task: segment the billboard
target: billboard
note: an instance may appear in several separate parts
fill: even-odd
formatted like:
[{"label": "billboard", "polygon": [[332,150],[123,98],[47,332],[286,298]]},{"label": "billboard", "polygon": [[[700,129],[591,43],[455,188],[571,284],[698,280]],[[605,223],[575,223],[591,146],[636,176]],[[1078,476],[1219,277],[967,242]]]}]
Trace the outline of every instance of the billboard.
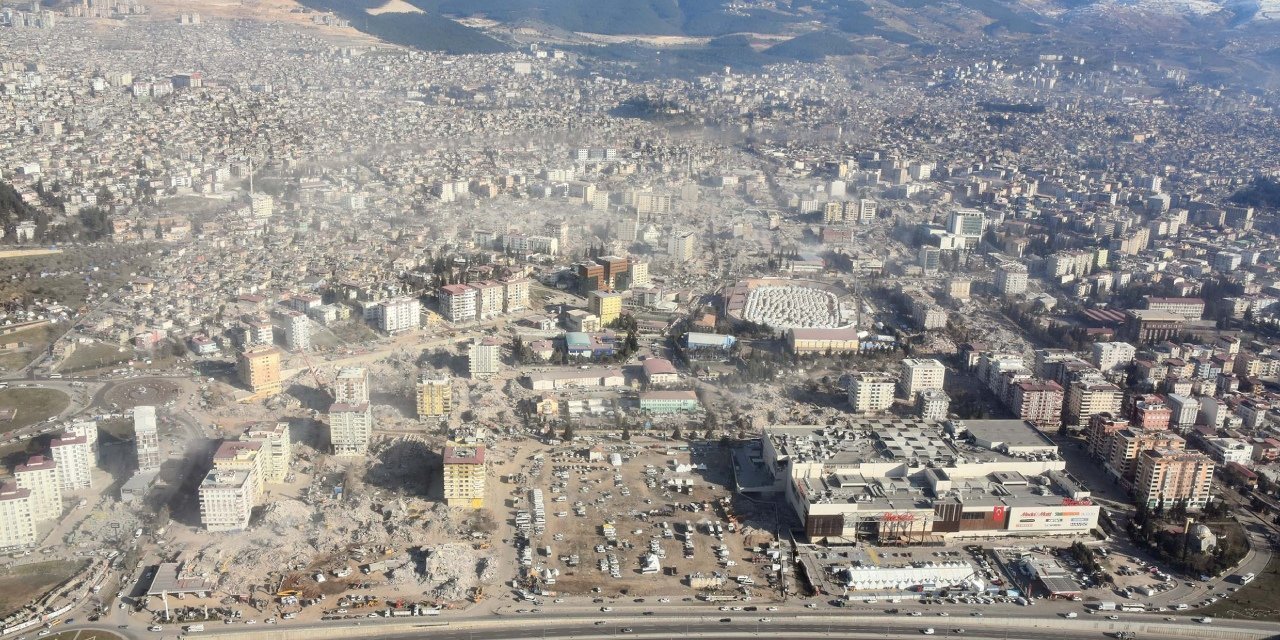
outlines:
[{"label": "billboard", "polygon": [[1096,505],[1065,506],[1009,507],[1009,514],[1008,530],[1018,532],[1053,531],[1085,531],[1096,527],[1101,508]]}]

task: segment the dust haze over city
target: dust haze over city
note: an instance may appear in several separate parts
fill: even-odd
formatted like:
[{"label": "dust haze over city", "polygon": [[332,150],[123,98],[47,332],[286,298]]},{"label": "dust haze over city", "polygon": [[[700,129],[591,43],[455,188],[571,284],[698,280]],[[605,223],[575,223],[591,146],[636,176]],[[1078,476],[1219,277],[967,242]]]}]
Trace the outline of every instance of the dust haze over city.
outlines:
[{"label": "dust haze over city", "polygon": [[756,637],[1257,640],[1280,636],[1280,54],[1280,1],[1261,0],[0,0],[0,640],[244,640]]}]

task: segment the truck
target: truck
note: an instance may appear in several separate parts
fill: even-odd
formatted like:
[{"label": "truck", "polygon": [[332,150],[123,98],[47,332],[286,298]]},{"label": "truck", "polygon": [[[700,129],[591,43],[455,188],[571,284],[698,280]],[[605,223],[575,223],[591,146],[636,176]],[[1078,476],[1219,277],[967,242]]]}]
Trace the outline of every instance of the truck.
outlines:
[{"label": "truck", "polygon": [[200,632],[204,631],[204,624],[196,624],[194,625],[189,625],[184,628],[185,631],[189,633]]},{"label": "truck", "polygon": [[1117,603],[1110,601],[1104,601],[1098,603],[1097,608],[1098,611],[1115,611],[1117,608]]},{"label": "truck", "polygon": [[1238,582],[1242,585],[1246,585],[1252,582],[1257,576],[1253,573],[1248,573],[1239,577]]}]

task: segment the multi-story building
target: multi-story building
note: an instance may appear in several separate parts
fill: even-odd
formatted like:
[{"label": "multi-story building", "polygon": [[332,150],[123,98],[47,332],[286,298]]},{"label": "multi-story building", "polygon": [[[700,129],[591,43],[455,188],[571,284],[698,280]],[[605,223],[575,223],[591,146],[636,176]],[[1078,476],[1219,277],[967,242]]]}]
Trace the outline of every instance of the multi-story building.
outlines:
[{"label": "multi-story building", "polygon": [[31,517],[37,522],[61,517],[62,509],[62,490],[55,461],[41,456],[31,456],[25,464],[18,465],[13,472],[17,487],[30,491]]},{"label": "multi-story building", "polygon": [[916,396],[916,408],[920,419],[928,421],[944,421],[948,415],[950,399],[948,395],[940,389],[926,389],[919,392]]},{"label": "multi-story building", "polygon": [[198,488],[201,521],[206,530],[213,532],[242,531],[248,528],[252,511],[256,498],[254,480],[250,471],[223,471],[215,468],[208,472]]},{"label": "multi-story building", "polygon": [[1103,414],[1119,415],[1123,405],[1123,392],[1118,386],[1099,377],[1089,376],[1074,380],[1068,386],[1065,393],[1065,408],[1063,414],[1064,424],[1070,427],[1082,427],[1088,424],[1094,415]]},{"label": "multi-story building", "polygon": [[[845,208],[845,222],[856,222],[859,224],[870,224],[875,220],[877,213],[877,203],[873,200],[864,198],[846,203]],[[855,209],[851,213],[849,210],[851,207]]]},{"label": "multi-story building", "polygon": [[1013,384],[1010,388],[1010,409],[1021,419],[1043,428],[1056,428],[1062,425],[1062,413],[1064,401],[1064,389],[1056,382],[1027,380]]},{"label": "multi-story building", "polygon": [[961,301],[970,299],[971,285],[971,280],[967,278],[951,277],[945,283],[945,287],[946,297],[951,300]]},{"label": "multi-story building", "polygon": [[286,348],[293,352],[309,351],[311,347],[311,340],[310,321],[306,314],[292,310],[287,310],[275,315],[284,333]]},{"label": "multi-story building", "polygon": [[448,375],[440,372],[434,373],[425,372],[420,375],[415,388],[417,413],[419,419],[431,417],[439,417],[449,414],[452,409],[452,388],[451,381]]},{"label": "multi-story building", "polygon": [[865,371],[852,373],[847,393],[849,403],[853,412],[862,414],[882,412],[888,409],[894,403],[894,391],[896,383],[892,377],[883,373]]},{"label": "multi-story building", "polygon": [[937,423],[886,416],[861,419],[851,426],[767,426],[761,439],[763,461],[774,481],[760,488],[780,492],[801,522],[809,542],[866,537],[901,543],[952,537],[1085,534],[1097,526],[1100,507],[1081,501],[1090,495],[1069,477],[1056,446],[1032,426],[1017,420],[951,421],[941,430]]},{"label": "multi-story building", "polygon": [[665,390],[663,391],[648,391],[639,393],[639,406],[642,411],[654,414],[661,414],[699,411],[702,407],[695,392],[688,390]]},{"label": "multi-story building", "polygon": [[338,371],[333,384],[334,401],[338,403],[353,404],[359,404],[368,403],[370,398],[369,371],[362,367],[344,367]]},{"label": "multi-story building", "polygon": [[268,483],[284,483],[289,474],[291,464],[292,446],[288,422],[263,422],[255,424],[248,428],[240,439],[260,443],[259,454],[263,476],[262,481]]},{"label": "multi-story building", "polygon": [[156,410],[154,406],[141,405],[134,408],[133,415],[134,436],[137,458],[138,472],[150,472],[159,470],[162,462],[156,416]]},{"label": "multi-story building", "polygon": [[61,490],[65,493],[92,487],[92,460],[89,446],[86,438],[64,436],[54,439],[50,444],[51,455],[56,465]]},{"label": "multi-story building", "polygon": [[1136,400],[1133,405],[1131,422],[1144,430],[1164,430],[1169,428],[1172,417],[1172,412],[1164,401],[1163,397],[1156,395],[1146,395]]},{"label": "multi-story building", "polygon": [[604,266],[604,282],[605,286],[600,287],[601,289],[610,290],[620,289],[629,268],[630,260],[625,257],[610,255],[608,256],[601,256],[594,259],[596,263]]},{"label": "multi-story building", "polygon": [[946,229],[948,233],[958,236],[962,239],[966,247],[972,249],[978,245],[983,234],[985,221],[983,212],[977,210],[961,208],[951,212]]},{"label": "multi-story building", "polygon": [[443,456],[443,491],[446,504],[450,506],[477,509],[484,507],[486,476],[484,460],[485,456],[485,446],[477,444],[465,444],[450,442],[445,445]]},{"label": "multi-story building", "polygon": [[619,286],[625,288],[643,287],[651,284],[651,280],[649,272],[649,263],[630,258],[627,271],[624,274]]},{"label": "multi-story building", "polygon": [[1119,418],[1114,414],[1097,414],[1091,417],[1088,429],[1086,433],[1087,449],[1092,458],[1100,462],[1105,463],[1111,459],[1113,439],[1115,434],[1130,427],[1128,422]]},{"label": "multi-story building", "polygon": [[1176,450],[1185,450],[1185,440],[1175,433],[1168,431],[1144,431],[1130,428],[1121,430],[1112,435],[1110,441],[1110,455],[1106,467],[1113,476],[1124,481],[1132,480],[1136,469],[1136,462],[1142,452],[1155,449]]},{"label": "multi-story building", "polygon": [[498,373],[500,364],[500,344],[496,339],[490,338],[474,339],[468,351],[468,370],[471,377],[480,379],[490,377]]},{"label": "multi-story building", "polygon": [[1179,298],[1146,296],[1145,301],[1147,310],[1160,311],[1176,314],[1188,320],[1198,320],[1202,318],[1205,310],[1205,301],[1200,298]]},{"label": "multi-story building", "polygon": [[504,282],[504,304],[503,309],[505,313],[514,313],[528,309],[530,297],[530,281],[525,278],[515,278]]},{"label": "multi-story building", "polygon": [[253,441],[238,440],[222,442],[212,456],[213,470],[226,472],[235,471],[243,471],[250,474],[249,483],[252,498],[255,502],[260,499],[264,491],[263,487],[266,473],[265,464],[266,456],[262,455],[262,441]]},{"label": "multi-story building", "polygon": [[1178,394],[1167,394],[1165,399],[1170,412],[1170,426],[1184,429],[1195,425],[1200,408],[1200,401],[1195,397]]},{"label": "multi-story building", "polygon": [[1028,276],[1026,267],[1017,263],[1005,263],[996,267],[995,272],[994,284],[998,293],[1007,297],[1022,294],[1027,290]]},{"label": "multi-story building", "polygon": [[383,301],[378,306],[377,316],[380,330],[389,334],[394,334],[418,329],[421,325],[421,304],[417,298],[409,297],[400,297]]},{"label": "multi-story building", "polygon": [[597,290],[589,293],[588,298],[588,311],[598,317],[602,326],[609,326],[621,316],[622,306],[622,294],[618,292]]},{"label": "multi-story building", "polygon": [[283,390],[280,375],[281,351],[271,346],[259,346],[247,349],[239,355],[238,371],[241,382],[249,388],[255,396],[262,397],[272,396],[278,394]]},{"label": "multi-story building", "polygon": [[669,237],[668,246],[668,253],[675,262],[687,262],[693,259],[695,255],[696,238],[693,232],[684,232],[682,233],[674,233]]},{"label": "multi-story building", "polygon": [[466,322],[474,320],[478,317],[478,300],[479,294],[478,290],[466,284],[452,284],[441,287],[438,296],[440,303],[440,309],[446,320],[455,323]]},{"label": "multi-story building", "polygon": [[799,328],[788,330],[785,335],[787,346],[792,353],[799,355],[818,353],[856,353],[859,349],[858,330],[854,327],[847,328]]},{"label": "multi-story building", "polygon": [[469,285],[476,290],[476,315],[479,320],[486,320],[503,315],[505,304],[505,286],[501,282],[489,280],[474,283]]},{"label": "multi-story building", "polygon": [[1211,486],[1215,464],[1206,454],[1169,449],[1154,449],[1145,451],[1138,458],[1135,488],[1138,503],[1154,509],[1160,507],[1168,508],[1181,501],[1189,509],[1201,509],[1211,500]]},{"label": "multi-story building", "polygon": [[1133,345],[1123,342],[1095,342],[1092,346],[1092,353],[1091,364],[1103,372],[1109,372],[1126,366],[1136,357],[1136,349]]},{"label": "multi-story building", "polygon": [[579,294],[584,296],[588,295],[591,291],[599,290],[607,286],[607,282],[606,278],[604,265],[598,263],[593,261],[586,261],[574,264],[577,281]]},{"label": "multi-story building", "polygon": [[338,402],[331,405],[329,409],[329,420],[330,442],[335,456],[359,456],[367,453],[372,431],[372,419],[370,406],[368,402],[352,404]]},{"label": "multi-story building", "polygon": [[12,481],[0,481],[0,551],[10,551],[33,546],[36,542],[36,520],[32,512],[32,504],[31,491],[20,487]]},{"label": "multi-story building", "polygon": [[901,373],[898,380],[899,389],[904,398],[911,400],[920,392],[926,390],[942,390],[944,387],[946,368],[941,362],[935,359],[928,359],[906,358],[901,363]]},{"label": "multi-story building", "polygon": [[1181,315],[1163,311],[1151,310],[1127,310],[1126,315],[1127,321],[1125,329],[1129,338],[1140,344],[1147,344],[1172,339],[1178,335],[1187,320]]}]

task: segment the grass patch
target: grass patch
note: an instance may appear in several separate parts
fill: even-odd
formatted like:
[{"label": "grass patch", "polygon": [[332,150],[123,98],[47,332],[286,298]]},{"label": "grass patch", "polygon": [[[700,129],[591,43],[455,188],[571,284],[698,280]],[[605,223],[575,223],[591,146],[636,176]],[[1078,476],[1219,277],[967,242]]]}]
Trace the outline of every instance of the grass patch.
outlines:
[{"label": "grass patch", "polygon": [[61,373],[70,373],[109,367],[131,359],[132,351],[127,346],[122,353],[119,346],[99,342],[95,342],[90,344],[78,346],[57,369]]},{"label": "grass patch", "polygon": [[381,337],[373,329],[366,324],[358,320],[338,323],[330,327],[331,331],[337,338],[345,343],[360,343],[375,340]]},{"label": "grass patch", "polygon": [[0,336],[0,345],[6,345],[24,343],[26,346],[14,351],[0,351],[0,371],[17,371],[28,364],[47,349],[50,343],[56,336],[60,329],[59,325],[50,323]]},{"label": "grass patch", "polygon": [[81,563],[70,561],[59,560],[55,561],[41,562],[16,567],[0,575],[0,615],[6,615],[20,608],[29,601],[42,595],[45,591],[69,578],[78,571]]},{"label": "grass patch", "polygon": [[26,388],[11,388],[0,390],[0,409],[16,409],[15,419],[7,423],[0,423],[0,434],[42,421],[50,417],[57,415],[67,408],[70,398],[63,392],[52,389]]},{"label": "grass patch", "polygon": [[1194,612],[1198,616],[1203,615],[1215,618],[1280,621],[1280,564],[1274,554],[1265,570],[1256,577],[1251,583],[1240,588],[1226,599]]}]

